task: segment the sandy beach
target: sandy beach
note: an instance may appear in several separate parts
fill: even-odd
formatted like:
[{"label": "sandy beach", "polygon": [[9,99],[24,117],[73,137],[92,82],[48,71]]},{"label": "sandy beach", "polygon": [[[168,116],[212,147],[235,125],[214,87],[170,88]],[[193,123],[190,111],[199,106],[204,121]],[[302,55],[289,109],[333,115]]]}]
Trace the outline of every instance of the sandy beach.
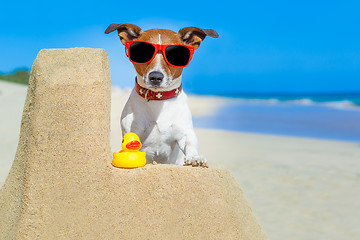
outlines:
[{"label": "sandy beach", "polygon": [[[230,170],[240,185],[256,216],[269,239],[360,239],[360,231],[358,224],[360,213],[360,144],[356,142],[348,142],[321,140],[306,138],[287,137],[205,129],[196,129],[199,140],[200,152],[207,157],[210,166],[224,168]],[[0,81],[0,186],[3,184],[14,159],[19,135],[21,118],[27,90],[26,86]],[[122,108],[126,101],[130,90],[123,90],[114,86],[112,90],[111,129],[111,146],[113,151],[118,151],[121,139],[119,121]],[[205,116],[210,114],[228,101],[222,98],[190,96],[189,101],[194,116]]]}]

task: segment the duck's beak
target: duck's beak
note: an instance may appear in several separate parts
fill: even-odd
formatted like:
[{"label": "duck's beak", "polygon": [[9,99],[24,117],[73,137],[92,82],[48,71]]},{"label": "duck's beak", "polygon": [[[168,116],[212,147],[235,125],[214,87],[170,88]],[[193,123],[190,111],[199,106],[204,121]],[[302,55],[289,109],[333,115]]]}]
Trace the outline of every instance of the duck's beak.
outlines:
[{"label": "duck's beak", "polygon": [[135,140],[133,141],[132,141],[126,144],[126,148],[132,150],[137,150],[141,148],[141,143],[139,141]]}]

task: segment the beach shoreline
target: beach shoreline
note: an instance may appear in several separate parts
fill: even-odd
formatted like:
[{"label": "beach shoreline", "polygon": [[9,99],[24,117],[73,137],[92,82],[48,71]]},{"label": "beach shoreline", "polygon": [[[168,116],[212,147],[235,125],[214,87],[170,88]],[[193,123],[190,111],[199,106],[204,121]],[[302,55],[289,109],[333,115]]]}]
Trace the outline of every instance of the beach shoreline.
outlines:
[{"label": "beach shoreline", "polygon": [[[196,132],[199,139],[199,152],[207,157],[210,167],[224,168],[230,171],[238,182],[251,206],[263,229],[270,239],[355,239],[360,237],[360,233],[357,222],[360,215],[360,188],[358,184],[360,177],[360,143],[354,142],[338,141],[237,132],[233,131],[203,129],[197,128]],[[20,128],[21,117],[26,95],[26,86],[0,81],[0,116],[7,116],[0,119],[0,187],[5,180],[14,159]],[[126,102],[129,91],[112,88],[111,141],[112,151],[118,151],[121,139],[121,134],[119,122],[122,106]],[[208,97],[189,96],[189,102],[195,117],[212,115],[223,103],[216,98]]]}]

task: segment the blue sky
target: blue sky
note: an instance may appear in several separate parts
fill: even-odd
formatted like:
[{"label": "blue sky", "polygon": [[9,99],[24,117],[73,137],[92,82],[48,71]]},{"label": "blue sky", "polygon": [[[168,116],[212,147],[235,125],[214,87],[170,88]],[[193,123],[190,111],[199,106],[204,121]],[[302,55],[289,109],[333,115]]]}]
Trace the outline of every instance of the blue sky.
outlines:
[{"label": "blue sky", "polygon": [[47,48],[89,47],[106,49],[109,56],[113,85],[133,86],[135,72],[132,65],[125,56],[123,46],[115,33],[106,36],[103,32],[110,23],[135,23],[144,30],[152,28],[168,28],[177,32],[182,27],[192,26],[215,29],[220,35],[219,39],[206,38],[198,50],[189,66],[184,69],[183,80],[185,89],[191,92],[214,93],[247,92],[281,92],[285,93],[314,92],[333,92],[360,91],[360,1],[313,1],[277,1],[191,1],[187,2],[163,1],[71,1],[65,0],[60,2],[48,1],[5,1],[1,2],[0,27],[0,72],[8,72],[20,67],[30,67],[40,49]]}]

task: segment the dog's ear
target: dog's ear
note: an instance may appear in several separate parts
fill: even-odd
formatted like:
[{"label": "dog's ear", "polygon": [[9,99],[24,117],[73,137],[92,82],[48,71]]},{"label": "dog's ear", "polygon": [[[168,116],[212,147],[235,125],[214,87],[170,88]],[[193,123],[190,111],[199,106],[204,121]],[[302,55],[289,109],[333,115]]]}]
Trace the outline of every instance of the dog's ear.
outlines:
[{"label": "dog's ear", "polygon": [[118,31],[118,34],[122,43],[125,44],[126,41],[129,41],[137,39],[142,33],[143,32],[141,28],[136,25],[130,24],[113,24],[109,25],[105,32],[105,34],[108,34],[116,30]]},{"label": "dog's ear", "polygon": [[180,37],[184,43],[193,46],[196,50],[200,45],[200,43],[204,40],[206,36],[209,36],[214,38],[218,38],[219,36],[215,30],[211,29],[202,29],[194,27],[188,27],[180,30],[178,33]]}]

